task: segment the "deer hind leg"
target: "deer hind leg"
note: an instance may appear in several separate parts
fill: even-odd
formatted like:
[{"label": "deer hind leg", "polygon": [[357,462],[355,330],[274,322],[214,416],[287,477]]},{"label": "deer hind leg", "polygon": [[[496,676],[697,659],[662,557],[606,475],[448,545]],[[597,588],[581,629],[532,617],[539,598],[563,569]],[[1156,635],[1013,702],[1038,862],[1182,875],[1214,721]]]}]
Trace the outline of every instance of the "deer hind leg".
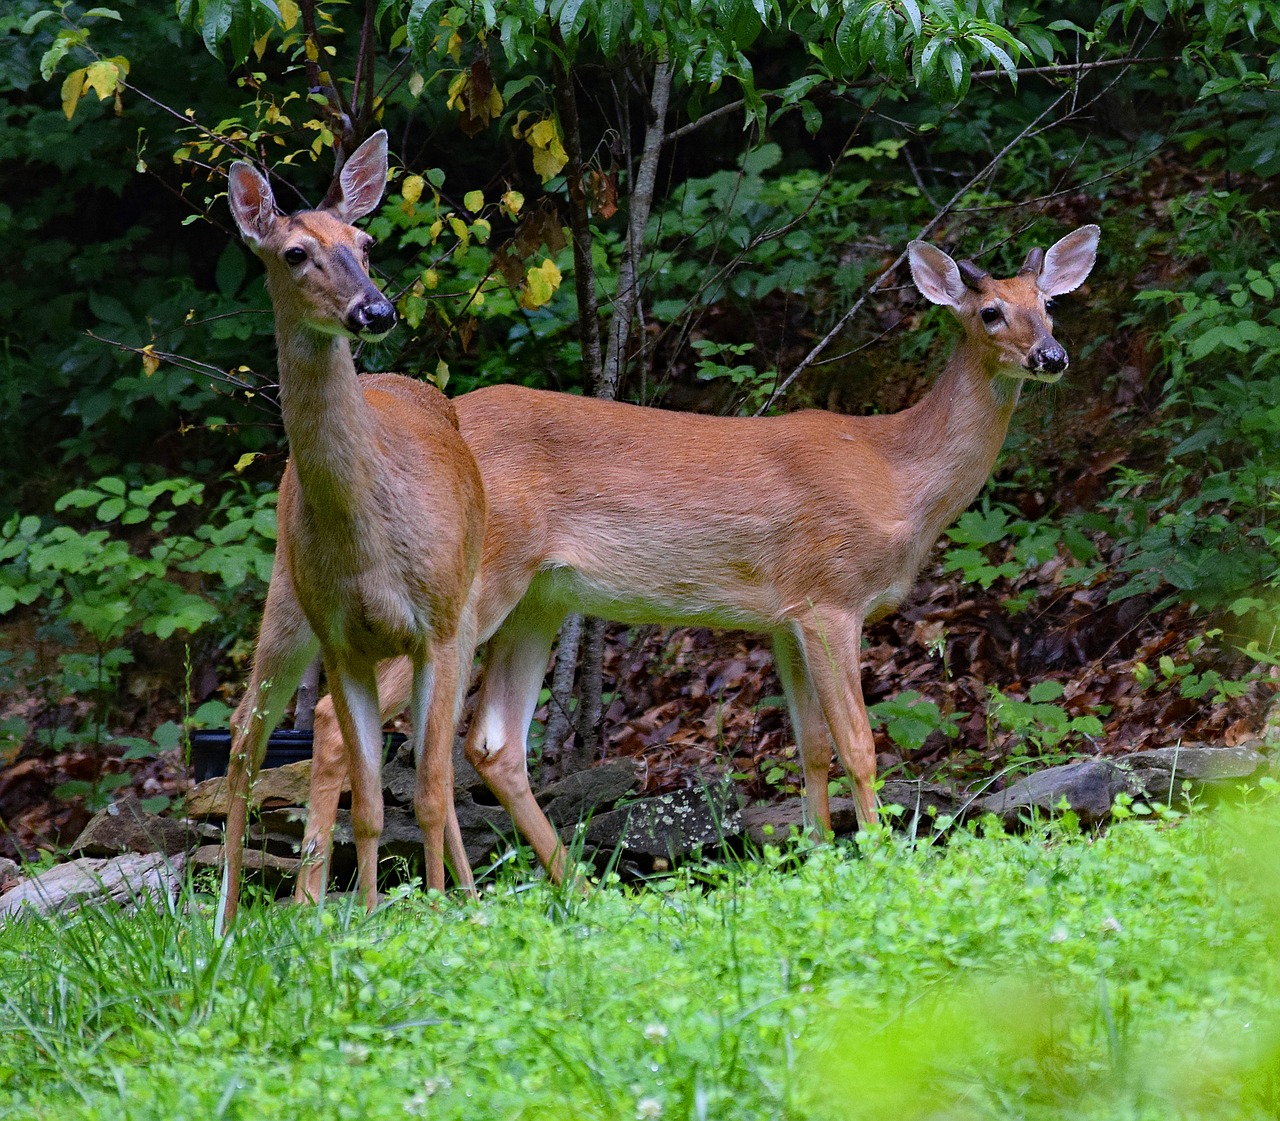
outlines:
[{"label": "deer hind leg", "polygon": [[[307,822],[302,847],[302,860],[294,895],[296,902],[319,902],[323,897],[339,799],[348,774],[345,745],[331,696],[325,696],[317,705],[314,722],[312,765],[309,790]],[[379,663],[377,677],[377,688],[383,722],[398,714],[409,701],[412,685],[413,667],[409,659],[401,657]]]},{"label": "deer hind leg", "polygon": [[787,631],[774,634],[773,643],[775,667],[783,687],[803,767],[805,825],[817,840],[825,840],[831,831],[828,787],[832,749],[832,740],[820,702],[805,667],[804,656],[796,637]]},{"label": "deer hind leg", "polygon": [[226,780],[229,801],[225,838],[225,889],[216,927],[221,934],[230,928],[238,909],[239,886],[248,821],[249,792],[259,770],[271,732],[275,729],[305,670],[318,650],[318,643],[298,605],[285,567],[277,556],[266,601],[249,686],[232,719],[232,743]]},{"label": "deer hind leg", "polygon": [[352,824],[357,855],[359,893],[367,908],[372,910],[377,904],[377,870],[378,846],[383,826],[383,801],[381,785],[382,723],[378,700],[375,665],[367,663],[339,664],[326,657],[326,669],[336,714],[346,748],[346,756],[352,782]]},{"label": "deer hind leg", "polygon": [[534,798],[529,783],[526,764],[526,738],[548,662],[550,652],[561,615],[525,605],[519,606],[489,641],[484,677],[465,747],[466,756],[511,817],[554,882],[562,882],[566,857],[559,837]]},{"label": "deer hind leg", "polygon": [[877,821],[875,786],[875,747],[862,693],[860,674],[861,620],[851,612],[813,607],[797,623],[798,639],[804,654],[804,665],[823,712],[840,761],[854,784],[855,808],[860,825],[870,825]]}]

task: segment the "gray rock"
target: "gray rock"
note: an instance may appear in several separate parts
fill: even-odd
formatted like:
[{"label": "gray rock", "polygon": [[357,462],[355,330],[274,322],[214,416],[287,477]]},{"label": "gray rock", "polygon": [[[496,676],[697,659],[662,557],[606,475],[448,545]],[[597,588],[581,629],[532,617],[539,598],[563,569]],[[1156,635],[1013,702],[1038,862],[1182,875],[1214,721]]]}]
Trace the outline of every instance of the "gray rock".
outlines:
[{"label": "gray rock", "polygon": [[636,765],[632,759],[612,760],[568,776],[548,786],[538,793],[537,800],[556,827],[573,826],[610,807],[637,788],[639,781]]},{"label": "gray rock", "polygon": [[971,809],[977,813],[993,813],[1002,818],[1006,825],[1015,825],[1024,813],[1035,809],[1045,818],[1058,812],[1063,802],[1078,815],[1083,824],[1093,824],[1106,820],[1116,796],[1122,792],[1139,797],[1144,792],[1125,770],[1106,759],[1091,759],[1046,769],[1020,779],[1002,791],[977,799]]},{"label": "gray rock", "polygon": [[107,859],[85,857],[53,867],[38,876],[27,879],[0,898],[0,919],[7,918],[26,908],[40,914],[68,913],[84,906],[111,903],[133,908],[143,903],[175,898],[185,858],[181,855],[168,856],[158,853],[141,854],[131,853]]},{"label": "gray rock", "polygon": [[1183,746],[1161,748],[1136,752],[1123,756],[1119,761],[1132,775],[1146,796],[1164,802],[1181,796],[1183,780],[1190,781],[1196,790],[1231,788],[1257,776],[1266,769],[1266,759],[1258,752],[1246,747],[1216,747]]},{"label": "gray rock", "polygon": [[927,828],[929,823],[940,817],[961,815],[963,804],[962,798],[945,786],[920,780],[891,780],[884,783],[879,793],[881,804],[901,806],[904,812],[891,820],[893,825],[906,829],[913,828]]},{"label": "gray rock", "polygon": [[[748,807],[742,810],[743,833],[757,845],[776,844],[789,838],[793,829],[799,834],[803,834],[805,827],[803,816],[803,799],[794,797],[784,802],[772,805]],[[852,833],[856,828],[855,804],[852,798],[836,797],[830,799],[830,810],[833,833],[839,835]]]},{"label": "gray rock", "polygon": [[71,849],[72,854],[93,857],[108,857],[130,852],[175,854],[188,851],[198,845],[199,837],[194,825],[171,818],[166,818],[144,811],[135,795],[127,795],[93,816],[82,831]]},{"label": "gray rock", "polygon": [[[894,780],[884,783],[879,793],[880,804],[902,806],[904,813],[889,820],[895,827],[906,828],[911,826],[918,811],[924,829],[935,817],[960,814],[961,800],[955,793],[940,785],[921,781]],[[757,844],[776,843],[790,836],[792,829],[803,832],[803,799],[795,798],[779,804],[747,808],[742,811],[745,835]],[[857,822],[854,799],[847,797],[833,797],[829,804],[833,834],[839,836],[856,832]]]},{"label": "gray rock", "polygon": [[[477,772],[465,758],[463,737],[456,737],[454,745],[454,783],[456,797],[477,796],[481,799],[488,797],[487,787]],[[405,741],[399,748],[395,757],[391,762],[410,771],[414,770],[415,766],[410,743]],[[412,793],[405,804],[411,804]]]},{"label": "gray rock", "polygon": [[624,853],[654,858],[681,858],[700,846],[717,844],[742,833],[744,824],[737,793],[731,781],[727,779],[703,788],[683,790],[670,794],[644,799],[597,816],[588,825],[584,839],[587,846],[609,851],[620,847]]},{"label": "gray rock", "polygon": [[[292,882],[301,863],[298,859],[284,857],[252,847],[246,847],[243,854],[243,869],[242,878],[262,884],[273,892]],[[189,866],[194,869],[212,868],[220,872],[223,864],[224,856],[223,845],[203,845],[192,852],[188,860]]]},{"label": "gray rock", "polygon": [[398,756],[383,767],[382,776],[382,784],[385,802],[396,805],[412,807],[416,786],[416,770],[411,762],[406,765]]},{"label": "gray rock", "polygon": [[0,858],[0,895],[4,894],[19,884],[24,878],[21,867],[13,860],[6,858]]}]

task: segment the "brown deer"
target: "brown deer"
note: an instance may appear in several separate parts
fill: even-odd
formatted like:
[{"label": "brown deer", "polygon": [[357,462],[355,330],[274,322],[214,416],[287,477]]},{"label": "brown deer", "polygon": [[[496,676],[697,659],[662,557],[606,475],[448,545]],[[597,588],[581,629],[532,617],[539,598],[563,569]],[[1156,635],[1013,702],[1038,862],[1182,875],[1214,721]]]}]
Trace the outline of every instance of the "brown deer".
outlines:
[{"label": "brown deer", "polygon": [[[570,610],[628,623],[656,622],[764,631],[770,635],[802,757],[807,818],[814,827],[829,832],[828,779],[832,745],[853,783],[860,822],[876,821],[875,748],[859,681],[863,625],[900,604],[939,533],[979,494],[1002,445],[1023,380],[1057,381],[1068,366],[1068,355],[1054,337],[1047,303],[1083,284],[1094,264],[1099,228],[1089,224],[1029,256],[1016,276],[1001,280],[922,241],[909,246],[911,274],[926,299],[951,309],[965,334],[932,390],[917,405],[895,415],[843,416],[816,410],[752,420],[684,414],[509,386],[480,389],[455,400],[461,429],[479,464],[490,506],[484,554],[473,592],[478,638],[489,640],[485,673],[465,752],[554,876],[564,869],[559,838],[533,799],[525,769],[525,739],[558,625]],[[332,710],[319,707],[306,850],[321,854],[327,844],[343,770]],[[403,703],[410,679],[406,665],[391,662],[379,672],[386,715]],[[316,895],[318,868],[297,886],[299,897]]]},{"label": "brown deer", "polygon": [[424,837],[427,884],[443,890],[445,841],[456,875],[467,888],[472,883],[454,811],[452,745],[454,728],[475,645],[474,616],[467,602],[482,550],[486,500],[476,463],[459,434],[453,407],[436,389],[389,373],[357,379],[350,339],[380,339],[395,325],[395,310],[367,275],[370,237],[352,224],[378,207],[387,177],[387,133],[380,131],[360,146],[343,165],[323,208],[287,216],[278,213],[269,183],[251,164],[237,161],[228,175],[232,216],[246,242],[264,262],[275,318],[282,415],[291,453],[279,495],[277,550],[248,691],[235,713],[228,783],[231,799],[227,825],[225,905],[218,926],[227,928],[236,913],[249,792],[267,741],[318,648],[323,657],[339,734],[325,748],[343,753],[352,781],[352,818],[357,850],[359,891],[369,908],[375,904],[377,845],[384,821],[380,774],[383,737],[375,667],[385,658],[404,658],[394,705],[412,701],[412,741],[418,768],[414,806]]}]

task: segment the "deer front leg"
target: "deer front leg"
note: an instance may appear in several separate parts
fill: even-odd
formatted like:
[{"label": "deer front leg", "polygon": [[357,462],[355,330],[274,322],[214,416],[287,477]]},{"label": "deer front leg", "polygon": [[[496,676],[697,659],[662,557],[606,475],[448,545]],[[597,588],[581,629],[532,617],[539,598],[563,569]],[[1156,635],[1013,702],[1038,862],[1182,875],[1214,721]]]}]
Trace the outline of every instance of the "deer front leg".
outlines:
[{"label": "deer front leg", "polygon": [[[805,668],[826,719],[839,759],[854,785],[855,807],[859,823],[864,826],[877,822],[875,787],[875,746],[863,697],[860,676],[861,619],[851,612],[813,607],[797,624]],[[809,776],[809,763],[806,759],[806,780]]]},{"label": "deer front leg", "polygon": [[443,740],[441,724],[449,723],[440,719],[439,702],[443,698],[451,716],[457,675],[456,652],[447,644],[440,643],[429,659],[415,663],[410,707],[412,716],[411,746],[416,769],[414,804],[415,815],[423,838],[424,858],[424,881],[427,888],[443,892],[446,886],[444,852],[447,817],[452,800],[451,729],[445,726]]},{"label": "deer front leg", "polygon": [[[345,745],[331,697],[325,696],[318,704],[315,712],[307,820],[302,847],[302,861],[294,894],[295,902],[319,902],[324,896],[334,826],[341,793],[348,774]],[[408,658],[400,657],[378,664],[377,689],[383,722],[401,712],[409,701],[412,683],[412,664]]]},{"label": "deer front leg", "polygon": [[825,841],[832,832],[828,789],[832,748],[832,740],[820,702],[805,668],[804,656],[796,636],[788,632],[780,632],[774,635],[773,645],[775,665],[785,694],[803,768],[805,825],[816,841]]},{"label": "deer front leg", "polygon": [[326,659],[326,669],[336,714],[346,748],[346,757],[352,783],[352,823],[358,863],[358,890],[367,908],[371,910],[376,906],[378,846],[383,826],[383,800],[381,786],[382,723],[378,700],[375,666],[371,664],[342,664]]},{"label": "deer front leg", "polygon": [[484,677],[465,748],[467,758],[509,814],[517,829],[521,832],[554,882],[562,882],[565,870],[565,853],[559,837],[532,795],[526,764],[526,739],[560,617],[554,613],[542,614],[535,608],[518,609],[489,641]]},{"label": "deer front leg", "polygon": [[270,734],[274,731],[303,674],[318,650],[318,643],[298,605],[285,566],[277,555],[266,603],[248,688],[232,719],[232,742],[226,779],[228,802],[224,856],[224,889],[215,928],[220,937],[228,931],[236,916],[247,828],[250,789],[258,773]]}]

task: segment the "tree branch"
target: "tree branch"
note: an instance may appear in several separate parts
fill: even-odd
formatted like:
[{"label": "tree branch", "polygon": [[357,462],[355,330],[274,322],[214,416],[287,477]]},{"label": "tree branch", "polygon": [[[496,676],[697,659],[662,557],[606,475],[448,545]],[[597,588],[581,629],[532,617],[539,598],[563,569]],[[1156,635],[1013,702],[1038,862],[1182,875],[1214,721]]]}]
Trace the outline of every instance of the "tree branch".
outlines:
[{"label": "tree branch", "polygon": [[658,164],[662,146],[674,68],[669,60],[661,60],[655,68],[650,99],[650,113],[641,156],[628,201],[628,237],[620,265],[607,349],[604,358],[599,396],[615,399],[626,365],[626,345],[640,300],[639,264],[652,206]]}]

